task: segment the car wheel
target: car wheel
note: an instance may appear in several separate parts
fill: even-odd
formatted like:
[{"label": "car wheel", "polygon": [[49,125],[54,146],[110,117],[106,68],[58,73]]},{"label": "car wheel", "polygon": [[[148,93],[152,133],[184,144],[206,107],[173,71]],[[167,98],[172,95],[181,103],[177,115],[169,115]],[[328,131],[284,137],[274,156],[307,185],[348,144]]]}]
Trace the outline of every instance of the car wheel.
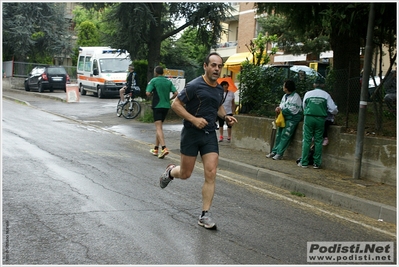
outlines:
[{"label": "car wheel", "polygon": [[30,91],[29,85],[27,81],[25,83],[25,91]]},{"label": "car wheel", "polygon": [[82,95],[86,95],[86,91],[83,86],[83,84],[80,84],[80,89],[79,87],[80,91],[81,96]]},{"label": "car wheel", "polygon": [[98,87],[97,90],[97,94],[98,98],[101,98],[99,99],[104,98],[104,96],[100,87]]},{"label": "car wheel", "polygon": [[44,91],[43,88],[43,86],[41,82],[39,82],[38,85],[38,92],[41,93]]}]

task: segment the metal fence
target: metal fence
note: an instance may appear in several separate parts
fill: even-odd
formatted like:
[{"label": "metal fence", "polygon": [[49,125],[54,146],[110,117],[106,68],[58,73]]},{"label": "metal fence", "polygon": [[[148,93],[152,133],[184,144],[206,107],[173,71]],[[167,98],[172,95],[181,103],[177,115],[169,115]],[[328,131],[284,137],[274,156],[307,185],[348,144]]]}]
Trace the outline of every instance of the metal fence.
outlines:
[{"label": "metal fence", "polygon": [[[336,116],[335,123],[340,126],[344,126],[348,132],[356,132],[359,119],[359,108],[362,86],[362,82],[369,84],[369,79],[363,82],[360,76],[350,78],[347,69],[343,70],[335,70],[331,78],[327,80],[326,91],[328,91],[338,107],[339,112]],[[396,127],[397,123],[396,118],[396,104],[394,110],[383,100],[386,93],[384,86],[377,91],[377,92],[372,99],[371,97],[377,86],[370,85],[368,90],[367,109],[365,121],[365,133],[371,135],[377,135],[389,137],[396,137]]]}]

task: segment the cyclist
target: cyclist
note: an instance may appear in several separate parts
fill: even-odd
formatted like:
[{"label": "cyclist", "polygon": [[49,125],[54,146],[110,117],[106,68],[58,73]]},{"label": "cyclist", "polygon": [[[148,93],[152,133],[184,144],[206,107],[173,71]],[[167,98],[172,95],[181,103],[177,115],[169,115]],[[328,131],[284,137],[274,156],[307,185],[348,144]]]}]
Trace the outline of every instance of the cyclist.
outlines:
[{"label": "cyclist", "polygon": [[127,77],[126,81],[126,85],[124,86],[119,90],[120,92],[121,105],[123,105],[125,101],[124,96],[125,94],[129,93],[133,85],[134,86],[139,86],[138,84],[137,73],[134,72],[134,66],[135,65],[131,64],[129,66],[129,74]]}]

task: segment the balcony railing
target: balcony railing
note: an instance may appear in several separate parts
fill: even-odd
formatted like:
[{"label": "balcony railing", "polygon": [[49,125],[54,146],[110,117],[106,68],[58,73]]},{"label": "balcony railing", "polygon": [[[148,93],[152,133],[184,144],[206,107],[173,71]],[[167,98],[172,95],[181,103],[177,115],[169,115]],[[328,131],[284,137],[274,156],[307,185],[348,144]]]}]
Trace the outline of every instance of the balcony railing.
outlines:
[{"label": "balcony railing", "polygon": [[219,43],[211,47],[214,49],[218,49],[229,48],[236,47],[238,44],[238,42],[236,41],[232,42],[229,42]]}]

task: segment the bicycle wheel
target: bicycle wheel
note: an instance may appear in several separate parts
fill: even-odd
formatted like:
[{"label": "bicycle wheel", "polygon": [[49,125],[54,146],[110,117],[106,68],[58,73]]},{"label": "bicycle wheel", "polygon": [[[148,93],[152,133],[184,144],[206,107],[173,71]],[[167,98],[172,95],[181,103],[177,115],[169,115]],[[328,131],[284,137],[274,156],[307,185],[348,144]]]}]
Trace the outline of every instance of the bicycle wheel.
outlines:
[{"label": "bicycle wheel", "polygon": [[140,103],[134,100],[131,100],[123,105],[122,110],[122,115],[127,119],[133,119],[138,116],[141,111],[141,107]]},{"label": "bicycle wheel", "polygon": [[122,109],[121,100],[120,98],[117,104],[117,112],[116,113],[119,118],[122,114]]}]

